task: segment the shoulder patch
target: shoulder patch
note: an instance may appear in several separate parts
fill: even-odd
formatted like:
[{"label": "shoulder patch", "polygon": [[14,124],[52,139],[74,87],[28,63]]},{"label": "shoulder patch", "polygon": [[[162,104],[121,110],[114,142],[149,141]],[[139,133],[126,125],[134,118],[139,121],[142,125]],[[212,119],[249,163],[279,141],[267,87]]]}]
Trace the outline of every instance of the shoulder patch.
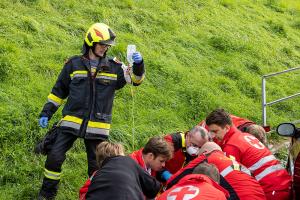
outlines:
[{"label": "shoulder patch", "polygon": [[80,57],[76,55],[74,56],[73,56],[67,59],[65,59],[64,64],[66,64],[70,62],[74,59],[78,58]]},{"label": "shoulder patch", "polygon": [[67,59],[65,59],[64,64],[66,64],[72,60],[69,58]]}]

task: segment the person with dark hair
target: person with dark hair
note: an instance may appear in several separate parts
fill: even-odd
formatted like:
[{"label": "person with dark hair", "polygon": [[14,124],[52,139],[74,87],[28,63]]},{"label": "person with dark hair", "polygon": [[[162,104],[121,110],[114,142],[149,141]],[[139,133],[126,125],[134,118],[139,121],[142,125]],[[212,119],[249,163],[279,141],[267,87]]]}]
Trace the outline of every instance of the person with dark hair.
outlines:
[{"label": "person with dark hair", "polygon": [[193,170],[192,174],[187,175],[184,177],[175,185],[161,194],[156,200],[185,199],[191,199],[220,200],[226,200],[229,195],[227,191],[218,184],[219,178],[220,176],[217,168],[213,165],[206,163],[201,163]]},{"label": "person with dark hair", "polygon": [[[266,133],[265,129],[261,126],[252,121],[245,118],[240,117],[230,114],[231,119],[232,123],[236,128],[242,132],[246,132],[254,136],[261,142],[265,145],[267,145],[267,140]],[[208,126],[206,125],[205,120],[203,120],[197,125],[204,127],[208,130]]]},{"label": "person with dark hair", "polygon": [[95,174],[92,179],[85,197],[88,200],[144,200],[144,195],[148,198],[154,198],[160,190],[161,185],[155,178],[151,176],[143,169],[132,159],[127,156],[124,156],[124,153],[122,145],[109,142],[106,141],[101,143],[97,146],[96,155],[97,162],[100,168]]},{"label": "person with dark hair", "polygon": [[235,158],[236,161],[239,162],[248,168],[262,187],[268,200],[273,199],[287,200],[290,198],[291,186],[291,177],[281,164],[270,151],[270,150],[263,145],[256,137],[247,133],[240,132],[237,128],[232,125],[232,121],[230,115],[223,109],[216,109],[209,114],[206,119],[206,123],[213,139],[216,139],[220,145],[222,149],[226,154],[226,156]]},{"label": "person with dark hair", "polygon": [[130,154],[129,156],[133,159],[144,169],[150,174],[155,177],[156,176],[156,172],[159,171],[165,167],[165,163],[172,157],[171,145],[166,141],[162,138],[157,136],[155,137],[150,138],[144,147]]},{"label": "person with dark hair", "polygon": [[39,199],[55,199],[62,172],[62,165],[66,158],[66,152],[70,149],[77,138],[84,138],[84,142],[86,149],[88,164],[88,175],[90,176],[97,169],[95,151],[97,144],[108,139],[112,117],[112,110],[115,92],[124,87],[126,83],[136,86],[140,85],[144,78],[144,74],[145,70],[142,56],[138,51],[132,54],[133,64],[131,69],[115,59],[108,58],[106,55],[107,51],[114,45],[116,36],[110,27],[102,23],[95,23],[87,30],[84,40],[82,55],[74,56],[69,59],[66,62],[51,92],[48,96],[48,100],[39,116],[39,125],[43,128],[47,127],[48,122],[63,103],[64,99],[67,99],[62,112],[63,117],[58,124],[57,133],[57,137],[50,151],[48,152],[45,164],[43,183],[39,193]]}]

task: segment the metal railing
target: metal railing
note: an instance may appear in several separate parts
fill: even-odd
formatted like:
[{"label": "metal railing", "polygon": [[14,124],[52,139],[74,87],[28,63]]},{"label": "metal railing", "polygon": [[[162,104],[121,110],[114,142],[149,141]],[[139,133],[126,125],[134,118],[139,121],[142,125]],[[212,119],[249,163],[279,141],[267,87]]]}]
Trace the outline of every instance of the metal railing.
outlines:
[{"label": "metal railing", "polygon": [[267,126],[267,111],[266,109],[268,105],[270,105],[286,100],[300,95],[300,93],[297,93],[289,96],[274,100],[275,101],[267,102],[266,99],[266,80],[267,78],[275,76],[281,74],[293,71],[298,70],[300,69],[300,67],[296,67],[298,68],[293,68],[279,72],[265,75],[262,76],[262,112],[263,126]]}]

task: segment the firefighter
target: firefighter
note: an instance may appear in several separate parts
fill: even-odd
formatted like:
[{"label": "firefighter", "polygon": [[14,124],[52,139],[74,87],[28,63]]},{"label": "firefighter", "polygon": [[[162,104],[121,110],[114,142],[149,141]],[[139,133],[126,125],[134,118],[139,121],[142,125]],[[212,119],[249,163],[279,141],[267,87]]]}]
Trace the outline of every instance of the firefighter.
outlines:
[{"label": "firefighter", "polygon": [[247,133],[240,132],[233,124],[230,115],[223,109],[216,109],[209,114],[206,119],[206,123],[210,132],[212,137],[218,140],[222,149],[228,157],[232,156],[239,162],[248,168],[262,187],[265,193],[267,199],[277,199],[284,200],[290,198],[291,184],[291,178],[287,171],[283,168],[281,164],[264,144],[263,144],[255,137]]},{"label": "firefighter", "polygon": [[165,163],[170,159],[172,155],[171,146],[168,142],[163,139],[163,138],[157,136],[149,139],[149,140],[144,147],[130,154],[129,156],[133,159],[144,169],[150,174],[155,177],[156,177],[156,172],[162,170],[163,167],[165,167]]},{"label": "firefighter", "polygon": [[189,174],[184,177],[175,185],[161,194],[156,200],[187,199],[205,199],[210,200],[208,199],[221,200],[226,200],[229,195],[227,191],[218,184],[220,180],[220,176],[218,170],[215,166],[205,163],[201,163],[193,170],[193,174]]},{"label": "firefighter", "polygon": [[39,195],[39,199],[54,199],[57,193],[58,185],[62,172],[61,168],[66,156],[66,152],[70,149],[77,138],[84,138],[88,163],[88,172],[89,176],[97,169],[95,153],[96,146],[101,142],[108,139],[111,124],[112,112],[115,90],[121,89],[127,83],[137,86],[141,84],[144,78],[144,65],[142,56],[139,52],[135,52],[132,56],[134,62],[132,68],[129,68],[115,59],[108,58],[106,54],[110,47],[114,45],[116,36],[110,27],[102,23],[95,23],[90,27],[86,33],[82,50],[82,55],[71,57],[65,64],[51,92],[48,96],[48,101],[44,106],[40,114],[39,125],[43,128],[47,127],[48,122],[66,98],[67,100],[62,112],[63,117],[59,123],[57,138],[50,151],[47,155],[45,166],[43,183]]}]

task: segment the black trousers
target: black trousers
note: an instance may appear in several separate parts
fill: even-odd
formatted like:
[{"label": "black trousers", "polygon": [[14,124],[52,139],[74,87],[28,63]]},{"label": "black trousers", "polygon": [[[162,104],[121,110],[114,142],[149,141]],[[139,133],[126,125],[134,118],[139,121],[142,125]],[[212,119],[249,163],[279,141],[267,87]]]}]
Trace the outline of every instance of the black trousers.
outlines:
[{"label": "black trousers", "polygon": [[[66,152],[71,148],[78,137],[73,134],[69,131],[64,130],[60,129],[56,140],[50,152],[48,153],[47,158],[45,163],[45,167],[48,171],[60,173],[62,165],[66,158]],[[98,169],[96,162],[96,157],[95,152],[97,145],[104,140],[99,139],[95,140],[96,139],[84,139],[85,146],[87,155],[88,165],[88,175],[91,176],[94,171]],[[51,197],[56,195],[58,187],[59,180],[55,180],[44,177],[42,187],[40,193],[41,194],[46,197]]]}]

